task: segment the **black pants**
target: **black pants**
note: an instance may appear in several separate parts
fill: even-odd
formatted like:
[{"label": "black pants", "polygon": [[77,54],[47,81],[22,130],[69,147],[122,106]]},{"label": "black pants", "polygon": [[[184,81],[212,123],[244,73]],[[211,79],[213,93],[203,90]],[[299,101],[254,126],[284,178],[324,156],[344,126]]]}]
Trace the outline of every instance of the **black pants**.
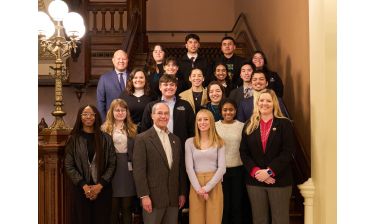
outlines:
[{"label": "black pants", "polygon": [[224,202],[224,208],[223,213],[222,224],[242,224],[243,222],[243,192],[245,185],[243,176],[244,174],[243,170],[243,166],[238,166],[240,167],[227,168],[223,178],[223,182],[222,184],[223,188]]},{"label": "black pants", "polygon": [[111,209],[112,189],[111,184],[107,184],[102,190],[99,194],[96,200],[91,201],[87,199],[82,188],[78,186],[74,188],[73,208],[72,224],[108,224],[110,221]]},{"label": "black pants", "polygon": [[133,197],[131,196],[129,197],[113,197],[112,200],[112,206],[111,223],[114,224],[119,224],[117,223],[124,224],[131,224],[132,222],[132,205]]}]

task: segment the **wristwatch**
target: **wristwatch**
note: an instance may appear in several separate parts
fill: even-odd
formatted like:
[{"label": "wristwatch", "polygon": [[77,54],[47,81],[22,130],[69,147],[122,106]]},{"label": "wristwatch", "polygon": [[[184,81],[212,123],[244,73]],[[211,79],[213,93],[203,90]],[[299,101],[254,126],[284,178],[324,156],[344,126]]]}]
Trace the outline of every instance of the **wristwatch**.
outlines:
[{"label": "wristwatch", "polygon": [[273,173],[271,169],[267,169],[267,173],[271,176]]}]

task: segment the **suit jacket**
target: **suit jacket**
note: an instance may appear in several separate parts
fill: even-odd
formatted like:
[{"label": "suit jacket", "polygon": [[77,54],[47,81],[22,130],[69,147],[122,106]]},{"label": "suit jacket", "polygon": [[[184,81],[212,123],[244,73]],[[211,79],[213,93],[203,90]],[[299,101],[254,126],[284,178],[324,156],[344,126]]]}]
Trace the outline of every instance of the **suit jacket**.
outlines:
[{"label": "suit jacket", "polygon": [[[188,102],[191,106],[195,114],[198,111],[195,111],[195,102],[193,98],[193,93],[192,88],[189,89],[179,94],[180,98]],[[207,89],[205,88],[204,87],[201,102],[200,106],[201,106],[205,105],[208,101],[207,93]]]},{"label": "suit jacket", "polygon": [[[187,138],[194,136],[194,129],[195,117],[193,109],[187,101],[183,100],[176,96],[176,100],[175,105],[173,111],[173,118],[169,119],[173,119],[173,134],[177,135],[180,138],[181,142],[185,142]],[[153,101],[146,105],[143,115],[141,123],[141,132],[145,131],[150,128],[154,124],[151,118],[152,106],[157,103],[162,101],[160,100]]]},{"label": "suit jacket", "polygon": [[[108,110],[112,101],[115,99],[119,98],[122,92],[120,86],[117,74],[115,70],[109,72],[102,75],[101,76],[98,83],[97,88],[97,107],[100,113],[103,122],[104,122],[106,115],[106,113]],[[126,84],[128,78],[128,74],[126,71],[126,78],[125,82]]]},{"label": "suit jacket", "polygon": [[[237,120],[238,120],[245,123],[248,119],[250,119],[253,113],[254,105],[254,96],[250,96],[252,97],[242,100],[239,106],[238,107],[237,116]],[[290,118],[290,115],[289,115],[285,106],[282,99],[279,96],[278,98],[279,104],[281,111],[285,117]]]},{"label": "suit jacket", "polygon": [[171,133],[168,135],[171,144],[173,161],[171,169],[169,167],[167,157],[163,148],[162,144],[154,127],[136,136],[133,155],[133,173],[138,197],[149,195],[151,199],[153,207],[157,208],[178,207],[179,195],[185,195],[186,189],[186,174],[184,162],[184,155],[182,152],[180,139],[175,135]]},{"label": "suit jacket", "polygon": [[[267,141],[265,153],[263,151],[260,132],[260,126],[248,136],[245,132],[247,124],[245,124],[240,147],[240,153],[242,161],[247,171],[246,180],[247,184],[251,185],[273,187],[279,187],[291,185],[293,181],[291,164],[292,158],[296,150],[296,146],[292,124],[288,119],[282,118],[274,118],[270,133]],[[268,167],[274,172],[276,181],[275,184],[270,185],[258,181],[249,175],[254,167],[259,167],[260,169],[264,169]]]},{"label": "suit jacket", "polygon": [[229,98],[235,101],[237,105],[238,108],[242,100],[244,100],[244,90],[243,85],[241,86],[237,88],[232,90],[228,98]]}]

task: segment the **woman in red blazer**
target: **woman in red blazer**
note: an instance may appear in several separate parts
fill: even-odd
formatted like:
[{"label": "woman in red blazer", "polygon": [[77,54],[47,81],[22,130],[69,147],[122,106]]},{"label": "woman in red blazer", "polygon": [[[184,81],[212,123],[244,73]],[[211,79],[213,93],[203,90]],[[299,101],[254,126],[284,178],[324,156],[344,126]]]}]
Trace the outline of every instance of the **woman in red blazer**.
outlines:
[{"label": "woman in red blazer", "polygon": [[[291,160],[296,147],[293,130],[290,120],[285,118],[280,109],[276,94],[273,90],[265,89],[261,93],[256,103],[253,114],[244,128],[240,148],[241,158],[248,174],[246,178],[248,195],[251,203],[254,224],[260,224],[269,223],[270,216],[273,223],[289,224],[289,203],[292,190],[292,185],[293,181],[292,177]],[[268,214],[271,210],[271,216]]]}]

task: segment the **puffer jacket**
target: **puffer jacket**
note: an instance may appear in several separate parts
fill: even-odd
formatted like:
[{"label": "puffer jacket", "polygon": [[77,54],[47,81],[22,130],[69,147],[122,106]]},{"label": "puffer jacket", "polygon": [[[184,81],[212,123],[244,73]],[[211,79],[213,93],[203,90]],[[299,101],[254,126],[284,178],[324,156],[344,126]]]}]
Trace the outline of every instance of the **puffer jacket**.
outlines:
[{"label": "puffer jacket", "polygon": [[[90,170],[88,162],[87,143],[86,139],[80,135],[76,136],[71,136],[67,144],[65,149],[64,168],[67,174],[72,181],[74,185],[83,186],[90,183]],[[105,161],[103,174],[98,179],[98,183],[100,183],[104,186],[111,182],[116,166],[116,157],[115,148],[111,136],[106,133],[102,132],[102,138],[104,154],[104,159]]]}]

